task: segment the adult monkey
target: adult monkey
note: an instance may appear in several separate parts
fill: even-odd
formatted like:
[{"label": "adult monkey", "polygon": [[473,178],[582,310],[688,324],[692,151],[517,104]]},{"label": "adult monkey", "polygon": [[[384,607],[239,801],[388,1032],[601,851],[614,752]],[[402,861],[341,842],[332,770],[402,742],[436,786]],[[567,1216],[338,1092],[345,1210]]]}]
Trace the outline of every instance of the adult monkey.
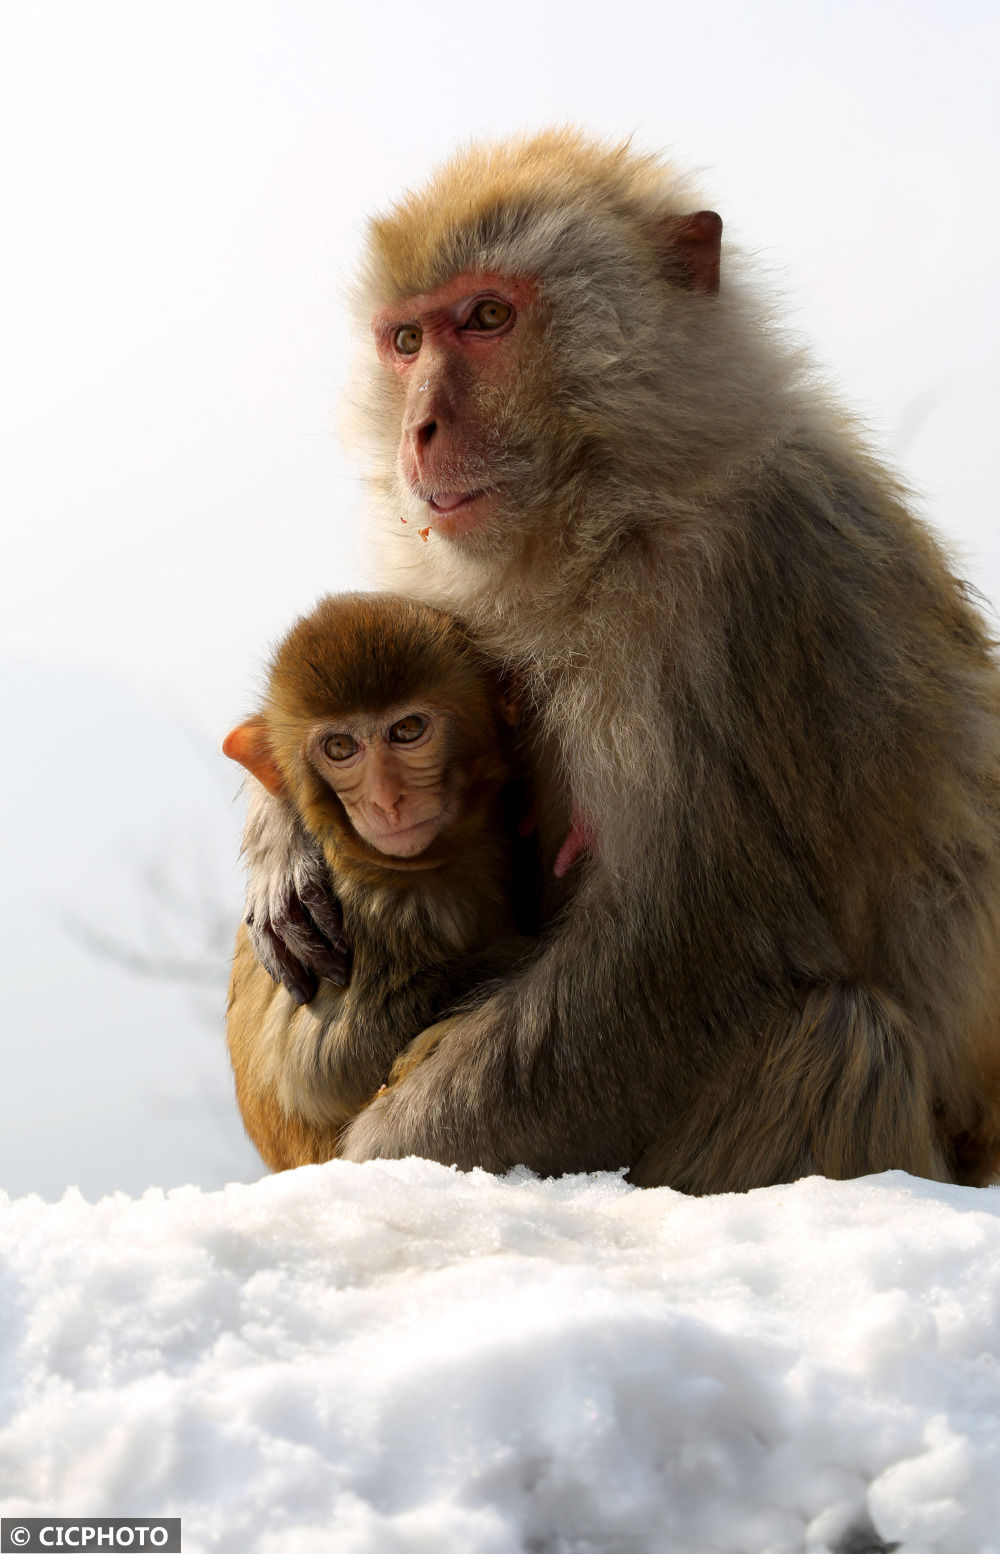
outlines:
[{"label": "adult monkey", "polygon": [[[719,279],[721,223],[658,161],[561,132],[464,154],[372,227],[361,305],[379,349],[366,405],[387,583],[456,612],[497,656],[516,665],[538,710],[543,839],[552,856],[569,827],[590,846],[535,961],[450,1032],[425,1061],[352,1123],[343,1152],[356,1159],[413,1154],[498,1170],[521,1161],[543,1173],[629,1165],[633,1181],[701,1192],[750,1188],[818,1171],[838,1178],[892,1167],[973,1184],[988,1180],[1000,1157],[1000,681],[984,627],[927,531],[736,278]],[[249,824],[250,902],[258,943],[274,967],[272,921],[288,916],[289,879],[318,894],[294,837],[256,807]]]}]

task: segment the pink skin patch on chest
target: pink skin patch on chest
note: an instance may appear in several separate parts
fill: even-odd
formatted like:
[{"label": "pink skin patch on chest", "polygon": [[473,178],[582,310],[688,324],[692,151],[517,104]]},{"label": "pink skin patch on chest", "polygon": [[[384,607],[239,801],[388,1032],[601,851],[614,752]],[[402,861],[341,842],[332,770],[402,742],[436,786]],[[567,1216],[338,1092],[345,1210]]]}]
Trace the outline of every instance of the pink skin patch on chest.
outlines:
[{"label": "pink skin patch on chest", "polygon": [[587,816],[578,810],[574,810],[569,831],[557,855],[553,868],[554,877],[562,879],[581,855],[596,846],[597,838],[596,830]]}]

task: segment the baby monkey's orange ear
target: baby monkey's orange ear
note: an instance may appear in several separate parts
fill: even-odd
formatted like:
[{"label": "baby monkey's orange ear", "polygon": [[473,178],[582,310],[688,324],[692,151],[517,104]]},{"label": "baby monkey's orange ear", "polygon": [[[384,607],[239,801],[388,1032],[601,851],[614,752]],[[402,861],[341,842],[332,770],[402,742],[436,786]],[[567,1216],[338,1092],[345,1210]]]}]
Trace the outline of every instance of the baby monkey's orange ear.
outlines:
[{"label": "baby monkey's orange ear", "polygon": [[287,798],[287,787],[283,776],[275,760],[264,718],[256,715],[232,729],[223,741],[222,750],[225,755],[242,765],[275,797]]}]

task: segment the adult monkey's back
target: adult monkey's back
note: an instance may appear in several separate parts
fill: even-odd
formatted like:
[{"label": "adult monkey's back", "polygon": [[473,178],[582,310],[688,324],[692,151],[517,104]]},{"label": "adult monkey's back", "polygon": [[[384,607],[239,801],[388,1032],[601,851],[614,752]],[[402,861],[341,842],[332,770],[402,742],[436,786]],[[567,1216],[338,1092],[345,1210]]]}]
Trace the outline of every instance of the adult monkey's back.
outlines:
[{"label": "adult monkey's back", "polygon": [[[815,1171],[841,1177],[893,1167],[971,1183],[988,1179],[1000,1155],[1000,682],[985,629],[928,533],[905,509],[900,491],[727,267],[719,284],[720,222],[658,161],[561,133],[465,154],[373,226],[361,308],[377,342],[366,409],[387,584],[456,611],[497,655],[517,663],[539,714],[541,811],[551,857],[569,828],[589,843],[534,963],[448,1032],[425,1062],[353,1122],[343,1152],[356,1158],[413,1154],[496,1169],[523,1162],[543,1173],[630,1165],[633,1179],[699,1192],[759,1186]],[[288,841],[256,812],[249,833],[263,864],[250,894],[259,942],[268,953],[267,909],[286,889],[268,862]]]}]

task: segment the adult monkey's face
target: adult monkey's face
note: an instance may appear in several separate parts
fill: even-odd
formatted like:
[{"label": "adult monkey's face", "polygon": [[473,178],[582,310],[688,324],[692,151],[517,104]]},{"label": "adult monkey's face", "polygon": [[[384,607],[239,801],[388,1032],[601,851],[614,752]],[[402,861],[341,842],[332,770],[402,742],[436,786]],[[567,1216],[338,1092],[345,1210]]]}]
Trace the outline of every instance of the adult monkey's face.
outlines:
[{"label": "adult monkey's face", "polygon": [[522,393],[526,367],[533,356],[539,325],[531,309],[538,289],[526,279],[465,272],[428,293],[408,297],[378,313],[372,324],[380,359],[396,386],[400,425],[398,468],[409,492],[423,506],[427,529],[458,541],[489,525],[504,494],[504,461],[502,455]]},{"label": "adult monkey's face", "polygon": [[[702,385],[703,333],[718,288],[720,221],[711,212],[686,213],[687,190],[650,162],[558,132],[520,143],[497,158],[484,146],[446,166],[430,183],[373,223],[359,300],[361,314],[372,327],[380,366],[359,431],[378,440],[374,479],[391,522],[401,522],[453,555],[530,558],[536,576],[579,547],[582,518],[589,542],[637,519],[635,502],[620,503],[623,470],[639,464],[646,489],[656,478],[675,485],[679,463],[691,465],[691,399],[706,395],[717,412],[717,384]],[[664,409],[677,405],[676,437],[663,435]]]}]

